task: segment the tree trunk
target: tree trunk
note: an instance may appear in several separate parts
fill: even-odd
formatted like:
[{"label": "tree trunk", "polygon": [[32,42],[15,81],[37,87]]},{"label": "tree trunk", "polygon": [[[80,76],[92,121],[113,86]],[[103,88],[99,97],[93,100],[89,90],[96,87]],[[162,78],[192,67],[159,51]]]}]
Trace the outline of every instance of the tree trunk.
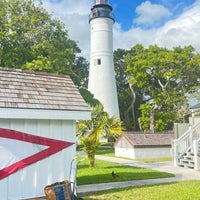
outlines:
[{"label": "tree trunk", "polygon": [[154,113],[155,109],[155,106],[152,106],[150,112],[150,132],[155,133],[154,122],[155,124],[155,115],[154,117],[155,111]]},{"label": "tree trunk", "polygon": [[89,167],[94,167],[95,159],[95,154],[93,153],[89,153],[91,154],[88,154],[89,163]]},{"label": "tree trunk", "polygon": [[132,111],[131,115],[132,113],[133,122],[134,126],[136,126],[135,113],[134,106],[136,99],[136,95],[134,89],[133,89],[131,84],[129,82],[129,87],[131,92],[132,100],[130,105],[125,113],[125,120],[127,125],[130,121],[129,116],[130,111]]}]

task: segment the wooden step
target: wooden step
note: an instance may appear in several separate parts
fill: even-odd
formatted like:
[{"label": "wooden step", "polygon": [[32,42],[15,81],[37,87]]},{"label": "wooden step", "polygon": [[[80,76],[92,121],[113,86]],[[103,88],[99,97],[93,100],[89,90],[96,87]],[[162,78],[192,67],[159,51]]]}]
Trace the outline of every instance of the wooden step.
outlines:
[{"label": "wooden step", "polygon": [[[193,146],[192,148],[191,148],[186,152],[182,155],[180,159],[178,159],[178,161],[177,165],[181,167],[193,169],[195,168],[194,152]],[[198,152],[197,150],[197,155],[199,158],[200,160],[200,142],[199,140]]]},{"label": "wooden step", "polygon": [[194,156],[188,155],[186,155],[182,157],[184,158],[182,159],[187,160],[194,160]]},{"label": "wooden step", "polygon": [[178,161],[180,161],[180,163],[189,163],[191,161],[187,159],[182,158]]},{"label": "wooden step", "polygon": [[185,167],[187,168],[194,169],[194,164],[189,163],[191,164],[186,164]]},{"label": "wooden step", "polygon": [[185,154],[183,155],[194,156],[194,152],[188,152]]},{"label": "wooden step", "polygon": [[190,169],[194,169],[194,162],[181,162],[177,164],[179,167],[190,168]]}]

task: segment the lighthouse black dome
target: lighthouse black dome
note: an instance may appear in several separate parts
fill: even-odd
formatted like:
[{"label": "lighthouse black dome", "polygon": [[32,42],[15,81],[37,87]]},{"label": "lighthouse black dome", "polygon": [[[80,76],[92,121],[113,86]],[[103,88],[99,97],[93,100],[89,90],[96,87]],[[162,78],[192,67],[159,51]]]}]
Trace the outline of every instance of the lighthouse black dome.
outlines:
[{"label": "lighthouse black dome", "polygon": [[109,0],[94,0],[93,3],[93,5],[91,9],[91,12],[89,16],[89,23],[92,19],[102,17],[106,17],[112,19],[114,22],[114,14],[112,12],[112,7],[109,3]]}]

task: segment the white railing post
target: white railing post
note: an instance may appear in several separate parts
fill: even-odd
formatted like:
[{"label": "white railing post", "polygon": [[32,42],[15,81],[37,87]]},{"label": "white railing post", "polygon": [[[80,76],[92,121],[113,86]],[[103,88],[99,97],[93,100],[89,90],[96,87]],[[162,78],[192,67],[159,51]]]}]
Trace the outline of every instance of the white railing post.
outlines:
[{"label": "white railing post", "polygon": [[177,147],[176,140],[173,140],[173,158],[174,166],[177,166]]},{"label": "white railing post", "polygon": [[194,140],[193,142],[194,152],[194,164],[195,164],[194,168],[195,170],[199,170],[200,168],[200,162],[198,154],[199,146],[199,141],[198,140]]},{"label": "white railing post", "polygon": [[192,145],[193,141],[193,133],[194,131],[192,127],[190,125],[189,130],[190,130],[189,134],[189,138],[190,142],[189,140],[189,146]]}]

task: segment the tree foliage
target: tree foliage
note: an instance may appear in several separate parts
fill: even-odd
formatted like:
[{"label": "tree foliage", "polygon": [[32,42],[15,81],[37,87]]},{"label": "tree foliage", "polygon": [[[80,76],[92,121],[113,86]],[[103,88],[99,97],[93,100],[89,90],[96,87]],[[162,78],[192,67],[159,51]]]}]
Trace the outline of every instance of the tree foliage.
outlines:
[{"label": "tree foliage", "polygon": [[136,119],[138,118],[140,113],[138,109],[139,106],[142,102],[142,96],[140,92],[141,91],[134,88],[133,88],[129,81],[129,76],[127,72],[126,71],[126,66],[125,57],[128,53],[129,51],[122,49],[118,49],[114,51],[114,63],[116,75],[116,81],[118,96],[120,115],[120,117],[124,123],[124,127],[125,126],[127,130],[138,130],[138,123]]},{"label": "tree foliage", "polygon": [[73,80],[75,84],[76,85],[80,87],[82,87],[87,88],[88,84],[89,72],[89,64],[87,60],[83,57],[77,57],[75,60],[73,65],[72,66],[72,72],[71,76],[73,77]]},{"label": "tree foliage", "polygon": [[109,117],[108,113],[103,110],[103,108],[102,104],[99,104],[94,107],[93,107],[92,111],[91,120],[83,120],[78,122],[77,125],[77,135],[79,138],[83,146],[82,150],[87,154],[89,161],[89,165],[90,167],[94,167],[95,157],[95,153],[97,149],[101,144],[100,139],[104,138],[108,138],[115,137],[123,133],[122,128],[122,123],[120,120],[116,119],[113,117]]},{"label": "tree foliage", "polygon": [[[68,32],[62,22],[56,19],[50,14],[42,8],[42,4],[35,5],[33,0],[1,0],[0,3],[0,67],[19,68],[37,71],[41,71],[66,74],[70,75],[75,83],[81,85],[85,85],[87,75],[88,63],[84,58],[77,56],[80,50],[75,41],[71,40],[68,35]],[[80,70],[84,70],[81,75]],[[81,69],[76,69],[81,66]]]},{"label": "tree foliage", "polygon": [[140,108],[142,115],[139,120],[141,126],[144,131],[148,129],[153,132],[156,130],[165,130],[169,128],[173,121],[177,121],[177,114],[181,107],[187,103],[187,95],[195,92],[197,86],[199,86],[200,62],[200,58],[199,54],[195,54],[195,49],[191,46],[187,46],[183,48],[177,47],[172,50],[170,50],[156,46],[150,46],[146,49],[141,45],[135,45],[125,59],[127,64],[127,71],[130,77],[130,82],[133,86],[138,88],[142,93],[147,105],[141,105]]},{"label": "tree foliage", "polygon": [[86,103],[91,107],[95,107],[100,104],[100,101],[94,98],[94,96],[90,91],[89,92],[86,88],[82,87],[78,89],[80,90],[79,91]]}]

